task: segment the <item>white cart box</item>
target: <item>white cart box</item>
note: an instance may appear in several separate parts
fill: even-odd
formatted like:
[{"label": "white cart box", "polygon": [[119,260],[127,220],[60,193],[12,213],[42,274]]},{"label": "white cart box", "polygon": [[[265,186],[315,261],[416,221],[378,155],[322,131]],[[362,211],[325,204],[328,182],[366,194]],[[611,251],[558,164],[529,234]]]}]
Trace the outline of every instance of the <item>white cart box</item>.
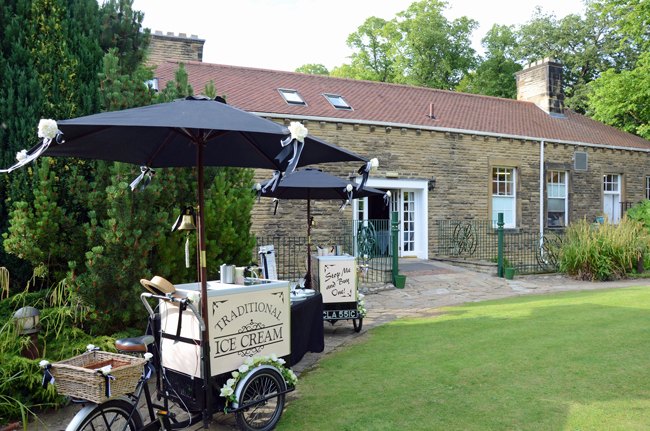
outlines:
[{"label": "white cart box", "polygon": [[357,286],[356,258],[352,256],[314,256],[317,263],[317,276],[315,284],[322,295],[324,304],[329,303],[337,303],[356,302]]},{"label": "white cart box", "polygon": [[[276,354],[279,358],[291,354],[290,331],[290,308],[289,285],[287,281],[276,281],[248,279],[246,285],[225,284],[215,281],[208,281],[208,314],[207,322],[210,340],[210,368],[212,376],[236,370],[247,357]],[[179,326],[180,306],[160,300],[162,366],[196,377],[201,377],[201,355],[200,338],[201,334],[198,322],[191,310],[187,309],[182,313]],[[199,309],[200,287],[199,283],[175,285],[178,295],[194,298]]]}]

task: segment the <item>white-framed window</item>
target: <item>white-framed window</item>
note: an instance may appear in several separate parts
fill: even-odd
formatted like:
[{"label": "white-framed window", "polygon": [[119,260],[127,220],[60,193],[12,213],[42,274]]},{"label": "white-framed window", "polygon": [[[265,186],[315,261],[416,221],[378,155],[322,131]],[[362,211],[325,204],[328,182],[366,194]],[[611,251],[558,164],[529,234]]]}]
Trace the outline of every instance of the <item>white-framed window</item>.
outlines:
[{"label": "white-framed window", "polygon": [[511,167],[492,167],[492,218],[494,227],[496,227],[499,212],[504,214],[504,228],[516,228],[516,170]]},{"label": "white-framed window", "polygon": [[605,174],[603,177],[603,211],[611,223],[619,223],[621,216],[621,175],[617,174]]},{"label": "white-framed window", "polygon": [[645,197],[646,199],[650,199],[650,176],[646,176],[645,179]]},{"label": "white-framed window", "polygon": [[564,171],[549,170],[546,176],[547,182],[546,186],[547,190],[547,227],[551,228],[564,227],[568,225],[568,182],[567,184],[568,174]]}]

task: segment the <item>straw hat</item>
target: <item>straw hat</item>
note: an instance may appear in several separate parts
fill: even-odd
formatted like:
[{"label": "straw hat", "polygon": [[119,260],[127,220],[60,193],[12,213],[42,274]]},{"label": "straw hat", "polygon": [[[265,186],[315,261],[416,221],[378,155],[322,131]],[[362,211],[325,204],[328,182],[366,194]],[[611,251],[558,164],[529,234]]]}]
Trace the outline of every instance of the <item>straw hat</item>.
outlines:
[{"label": "straw hat", "polygon": [[156,295],[163,295],[170,294],[175,292],[175,288],[173,284],[164,278],[159,276],[154,276],[151,280],[141,279],[140,282],[143,286],[147,290]]}]

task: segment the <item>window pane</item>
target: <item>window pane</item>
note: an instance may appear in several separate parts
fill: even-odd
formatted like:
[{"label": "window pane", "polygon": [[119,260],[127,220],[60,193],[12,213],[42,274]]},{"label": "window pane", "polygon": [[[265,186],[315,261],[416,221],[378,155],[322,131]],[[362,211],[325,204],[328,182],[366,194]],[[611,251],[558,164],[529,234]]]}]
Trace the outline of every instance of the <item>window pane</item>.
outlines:
[{"label": "window pane", "polygon": [[502,196],[510,196],[514,195],[514,177],[512,168],[493,168],[492,179],[493,184],[492,189],[493,195]]},{"label": "window pane", "polygon": [[619,175],[613,174],[606,174],[608,175],[604,175],[603,190],[607,192],[618,192],[619,188]]},{"label": "window pane", "polygon": [[551,212],[564,212],[565,210],[565,200],[563,199],[548,199],[548,211]]},{"label": "window pane", "polygon": [[564,227],[565,223],[564,224],[565,218],[565,213],[563,212],[552,212],[548,211],[547,226],[550,227]]},{"label": "window pane", "polygon": [[293,90],[279,89],[279,91],[284,98],[287,103],[295,105],[306,105],[305,101],[304,100],[299,93],[295,90]]}]

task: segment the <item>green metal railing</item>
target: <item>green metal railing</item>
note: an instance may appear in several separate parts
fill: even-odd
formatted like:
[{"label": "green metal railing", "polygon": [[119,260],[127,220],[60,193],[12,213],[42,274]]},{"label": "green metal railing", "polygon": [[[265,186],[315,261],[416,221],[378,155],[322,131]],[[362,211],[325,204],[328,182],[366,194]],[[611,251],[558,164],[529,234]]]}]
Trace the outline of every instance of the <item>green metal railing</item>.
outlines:
[{"label": "green metal railing", "polygon": [[[383,283],[391,282],[392,261],[391,256],[390,225],[389,220],[369,220],[365,221],[348,221],[342,224],[341,232],[312,233],[311,244],[311,253],[316,255],[318,246],[329,249],[338,245],[342,248],[342,252],[358,257],[360,262],[368,265],[368,269],[362,277],[361,283]],[[274,245],[278,275],[279,279],[297,280],[305,276],[307,269],[307,237],[269,236],[257,236],[257,246]],[[312,267],[312,271],[318,270]]]},{"label": "green metal railing", "polygon": [[[449,257],[480,261],[497,262],[498,254],[498,240],[496,224],[489,220],[437,220],[436,225],[436,254],[441,257]],[[557,251],[563,237],[563,232],[556,230],[547,230],[542,238],[539,231],[517,229],[519,230],[504,230],[503,247],[504,265],[514,267],[518,273],[540,273],[557,271]]]}]

